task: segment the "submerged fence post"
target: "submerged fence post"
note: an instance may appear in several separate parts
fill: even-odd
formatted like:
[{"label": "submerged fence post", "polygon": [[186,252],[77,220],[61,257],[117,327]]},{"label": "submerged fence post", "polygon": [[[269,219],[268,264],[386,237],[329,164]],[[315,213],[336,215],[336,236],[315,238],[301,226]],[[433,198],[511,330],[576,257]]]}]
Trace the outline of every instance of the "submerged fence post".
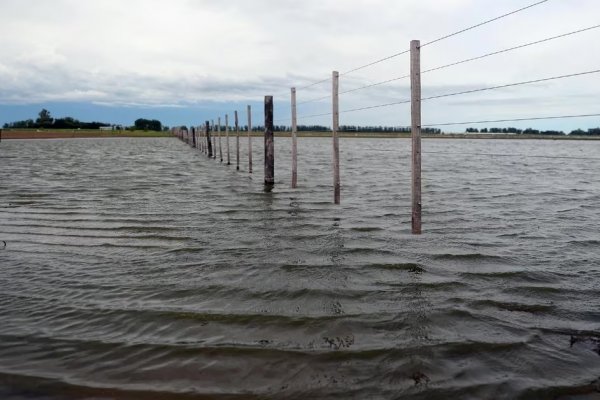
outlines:
[{"label": "submerged fence post", "polygon": [[239,127],[238,114],[237,109],[234,113],[235,120],[236,140],[236,170],[238,170],[239,172],[240,166],[240,134]]},{"label": "submerged fence post", "polygon": [[297,185],[297,119],[296,110],[297,110],[296,103],[296,88],[291,88],[291,111],[292,119],[291,121],[292,125],[291,130],[292,128],[292,180],[291,187],[296,189]]},{"label": "submerged fence post", "polygon": [[197,148],[196,135],[195,128],[193,127],[191,127],[192,135],[192,146],[193,148]]},{"label": "submerged fence post", "polygon": [[333,120],[332,128],[333,144],[333,159],[334,181],[334,204],[340,204],[340,188],[339,149],[339,141],[338,137],[339,123],[339,71],[333,71],[332,76],[332,90]]},{"label": "submerged fence post", "polygon": [[248,153],[249,169],[249,173],[252,173],[252,141],[251,134],[252,130],[251,113],[251,107],[249,104],[247,107],[248,130]]},{"label": "submerged fence post", "polygon": [[228,116],[226,113],[225,117],[225,121],[226,127],[225,126],[226,132],[226,138],[227,156],[227,165],[231,165],[230,160],[230,149],[229,130],[229,123]]},{"label": "submerged fence post", "polygon": [[219,144],[220,162],[223,162],[222,144],[221,135],[221,119],[219,116],[218,121],[217,130],[218,132]]},{"label": "submerged fence post", "polygon": [[215,129],[214,120],[211,120],[211,128],[213,144],[212,143],[213,153],[213,159],[216,159],[216,151],[217,153],[216,140]]},{"label": "submerged fence post", "polygon": [[412,146],[412,234],[421,234],[422,230],[421,223],[421,213],[422,209],[421,194],[421,83],[420,60],[420,40],[413,40],[410,45],[411,63],[411,124]]},{"label": "submerged fence post", "polygon": [[207,144],[208,154],[209,158],[212,158],[213,153],[212,142],[211,144],[210,133],[210,126],[209,121],[206,121],[205,124],[205,129],[207,137]]},{"label": "submerged fence post", "polygon": [[273,122],[273,96],[265,96],[265,101],[264,105],[265,117],[264,146],[265,150],[264,165],[264,182],[268,189],[274,185],[274,144],[273,129],[274,131]]}]

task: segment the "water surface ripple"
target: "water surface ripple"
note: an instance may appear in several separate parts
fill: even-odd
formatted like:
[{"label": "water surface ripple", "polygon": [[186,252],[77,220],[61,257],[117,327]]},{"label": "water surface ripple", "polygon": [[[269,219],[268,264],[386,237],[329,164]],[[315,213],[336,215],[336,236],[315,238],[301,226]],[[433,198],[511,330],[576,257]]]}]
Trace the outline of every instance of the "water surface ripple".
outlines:
[{"label": "water surface ripple", "polygon": [[[600,378],[600,164],[583,158],[600,154],[600,142],[426,140],[423,144],[424,236],[410,235],[409,140],[342,139],[342,206],[332,205],[331,139],[300,139],[299,189],[289,189],[290,139],[276,138],[276,187],[270,194],[262,191],[261,140],[255,139],[255,174],[248,176],[244,150],[241,172],[210,159],[173,138],[3,141],[0,145],[0,241],[0,291],[0,398],[25,399],[598,399]],[[577,156],[583,159],[473,156],[464,153]]]}]

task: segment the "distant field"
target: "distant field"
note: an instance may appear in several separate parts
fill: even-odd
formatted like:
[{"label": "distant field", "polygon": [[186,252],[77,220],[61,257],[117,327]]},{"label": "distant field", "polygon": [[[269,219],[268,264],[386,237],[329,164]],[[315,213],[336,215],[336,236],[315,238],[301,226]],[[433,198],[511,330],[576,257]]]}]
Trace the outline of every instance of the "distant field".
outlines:
[{"label": "distant field", "polygon": [[2,139],[46,139],[69,138],[100,138],[105,137],[109,138],[120,137],[165,137],[171,135],[167,132],[141,131],[111,131],[89,130],[53,130],[19,129],[2,129]]}]

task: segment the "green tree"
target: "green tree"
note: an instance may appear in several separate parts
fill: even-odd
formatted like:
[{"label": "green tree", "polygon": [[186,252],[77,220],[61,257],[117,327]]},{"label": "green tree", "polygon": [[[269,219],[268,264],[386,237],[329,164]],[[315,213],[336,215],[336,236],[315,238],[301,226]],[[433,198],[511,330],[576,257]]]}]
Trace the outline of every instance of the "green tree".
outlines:
[{"label": "green tree", "polygon": [[151,120],[140,118],[141,119],[137,119],[134,123],[135,129],[140,130],[162,131],[162,124],[160,121],[156,120]]},{"label": "green tree", "polygon": [[40,127],[47,127],[52,125],[53,121],[53,119],[49,111],[45,109],[43,109],[39,112],[39,116],[36,122]]}]

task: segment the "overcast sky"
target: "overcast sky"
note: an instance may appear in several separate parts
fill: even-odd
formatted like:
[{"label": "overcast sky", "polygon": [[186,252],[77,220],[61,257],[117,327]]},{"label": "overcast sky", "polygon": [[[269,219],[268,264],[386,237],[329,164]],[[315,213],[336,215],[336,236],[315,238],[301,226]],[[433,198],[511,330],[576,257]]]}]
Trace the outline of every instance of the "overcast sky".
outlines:
[{"label": "overcast sky", "polygon": [[[271,93],[276,99],[276,120],[285,125],[289,112],[289,88],[328,78],[333,70],[346,71],[408,48],[411,38],[425,42],[535,2],[531,0],[170,0],[0,0],[0,123],[34,117],[43,106],[56,117],[71,116],[81,119],[131,124],[136,117],[155,118],[166,124],[198,124],[252,104],[255,121],[260,122],[262,97]],[[423,96],[427,96],[600,69],[599,28],[577,35],[423,75]],[[599,113],[600,74],[423,102],[423,124],[572,114]],[[599,0],[553,0],[501,20],[423,48],[422,65],[424,69],[599,24],[600,4]],[[409,80],[404,80],[340,96],[341,110],[405,100],[409,95]],[[341,78],[341,91],[408,74],[409,57],[404,55]],[[409,104],[341,114],[341,124],[409,125]],[[568,129],[600,126],[599,118],[502,124],[493,125]],[[299,124],[330,124],[329,117],[303,119],[302,116],[330,112],[330,100],[299,105]],[[298,102],[330,94],[330,82],[298,91]],[[446,129],[460,132],[464,126]]]}]

